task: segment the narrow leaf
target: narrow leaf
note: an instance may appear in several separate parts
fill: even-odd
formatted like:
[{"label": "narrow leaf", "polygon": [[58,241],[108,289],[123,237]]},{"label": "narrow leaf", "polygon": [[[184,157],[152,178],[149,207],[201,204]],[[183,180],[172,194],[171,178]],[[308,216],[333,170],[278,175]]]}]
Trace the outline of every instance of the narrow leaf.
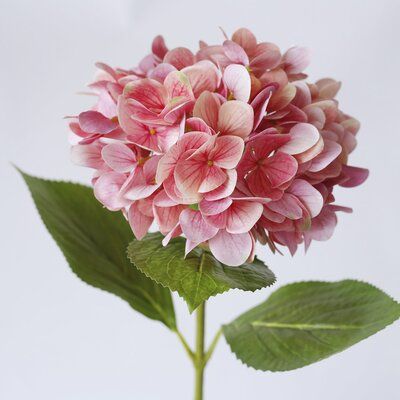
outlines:
[{"label": "narrow leaf", "polygon": [[139,242],[134,240],[128,247],[128,255],[131,260],[145,275],[164,286],[178,293],[186,301],[191,312],[197,308],[201,303],[210,297],[234,288],[249,291],[253,291],[271,285],[275,282],[275,275],[261,261],[256,260],[252,263],[246,263],[238,267],[231,267],[223,264],[214,258],[210,252],[197,248],[192,251],[184,259],[185,247],[185,242],[183,238],[175,238],[164,248],[161,243],[162,235],[158,233],[151,233]]},{"label": "narrow leaf", "polygon": [[275,371],[284,371],[299,368],[321,360],[341,351],[374,334],[400,317],[400,305],[382,291],[369,284],[352,280],[336,282],[303,282],[287,285],[274,292],[265,302],[243,314],[231,323],[222,327],[225,337],[232,350],[242,362],[256,369]]},{"label": "narrow leaf", "polygon": [[62,251],[73,272],[86,283],[114,294],[128,302],[131,307],[152,319],[159,320],[171,329],[175,328],[175,316],[170,291],[157,284],[138,271],[129,261],[126,256],[126,247],[133,237],[128,224],[120,213],[110,212],[103,208],[94,197],[92,189],[78,184],[40,179],[21,172],[21,173],[31,192],[34,201],[41,217],[48,230]]}]

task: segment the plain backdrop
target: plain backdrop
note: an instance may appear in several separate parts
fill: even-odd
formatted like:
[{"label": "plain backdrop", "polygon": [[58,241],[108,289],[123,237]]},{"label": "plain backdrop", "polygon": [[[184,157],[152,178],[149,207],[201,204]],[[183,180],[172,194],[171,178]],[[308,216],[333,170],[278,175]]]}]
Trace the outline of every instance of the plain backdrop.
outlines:
[{"label": "plain backdrop", "polygon": [[[154,1],[103,0],[35,1],[0,0],[0,151],[1,155],[0,178],[0,247],[0,398],[6,400],[89,400],[116,399],[121,400],[188,399],[192,398],[192,368],[176,338],[159,323],[146,319],[116,297],[88,286],[77,279],[69,269],[62,255],[40,221],[24,183],[9,163],[14,163],[32,174],[52,178],[89,182],[90,171],[70,164],[65,115],[74,114],[90,107],[92,99],[77,94],[93,76],[95,62],[101,60],[117,66],[130,67],[149,51],[152,38],[161,32],[170,47],[186,46],[196,50],[198,39],[215,44],[223,39],[217,26],[222,26],[229,34],[242,25],[251,28],[259,39],[276,43],[283,49],[295,44],[310,46],[313,51],[313,61],[308,70],[311,81],[331,75],[344,83],[338,97],[342,109],[358,118],[362,123],[358,145],[350,163],[371,169],[370,179],[363,186],[351,190],[339,189],[336,194],[339,203],[355,208],[352,215],[343,214],[331,241],[313,243],[307,255],[301,249],[296,256],[273,256],[266,247],[259,250],[259,254],[278,275],[278,286],[289,282],[308,279],[335,280],[350,278],[369,281],[400,300],[399,245],[400,115],[399,86],[400,56],[398,42],[400,35],[400,1],[339,1],[232,1]],[[227,399],[371,400],[376,399],[394,400],[399,398],[400,325],[394,325],[346,351],[306,368],[284,373],[262,373],[246,367],[236,360],[222,339],[206,373],[206,399]],[[230,321],[242,312],[264,300],[273,289],[266,289],[253,294],[233,291],[210,300],[207,311],[209,338],[221,323]],[[174,298],[181,328],[191,341],[194,322],[183,301]]]}]

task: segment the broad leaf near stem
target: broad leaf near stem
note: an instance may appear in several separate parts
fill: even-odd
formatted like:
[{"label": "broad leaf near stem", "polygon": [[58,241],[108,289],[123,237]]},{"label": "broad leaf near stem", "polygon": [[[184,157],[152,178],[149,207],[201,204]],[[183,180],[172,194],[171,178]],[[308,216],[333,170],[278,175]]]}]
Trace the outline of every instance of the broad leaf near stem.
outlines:
[{"label": "broad leaf near stem", "polygon": [[86,283],[114,294],[127,301],[132,308],[150,318],[155,320],[159,320],[172,330],[176,330],[176,325],[174,309],[170,291],[148,278],[134,267],[126,257],[126,247],[131,240],[133,236],[128,224],[120,213],[113,213],[103,208],[99,202],[95,199],[91,188],[78,184],[40,179],[26,174],[20,171],[30,191],[43,222],[61,250],[74,273]]},{"label": "broad leaf near stem", "polygon": [[140,271],[158,283],[178,293],[187,303],[191,312],[210,297],[235,288],[247,291],[254,291],[272,285],[275,281],[275,275],[263,262],[257,259],[252,263],[246,263],[238,267],[233,267],[225,265],[216,260],[211,253],[200,248],[195,248],[185,257],[185,242],[183,238],[177,238],[172,240],[167,247],[163,247],[161,242],[163,237],[160,233],[151,233],[140,241],[132,241],[128,248],[128,256]]},{"label": "broad leaf near stem", "polygon": [[275,292],[262,304],[248,311],[229,324],[223,326],[223,332],[228,343],[238,359],[247,365],[259,370],[284,371],[296,369],[321,360],[341,351],[374,334],[393,322],[400,317],[400,304],[395,301],[383,292],[370,284],[353,280],[345,280],[337,282],[303,282],[286,285]]}]

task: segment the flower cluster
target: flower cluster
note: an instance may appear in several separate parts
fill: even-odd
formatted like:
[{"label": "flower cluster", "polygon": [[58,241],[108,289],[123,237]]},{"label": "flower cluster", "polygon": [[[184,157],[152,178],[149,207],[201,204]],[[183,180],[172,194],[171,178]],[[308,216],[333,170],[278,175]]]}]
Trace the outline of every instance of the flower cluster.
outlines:
[{"label": "flower cluster", "polygon": [[350,208],[334,205],[333,186],[352,187],[361,184],[368,176],[368,170],[348,165],[348,157],[355,147],[359,122],[338,109],[338,103],[334,98],[341,84],[329,78],[319,80],[314,84],[305,82],[305,72],[310,57],[308,49],[294,46],[282,54],[277,46],[268,42],[259,43],[249,30],[241,28],[221,45],[208,45],[202,41],[196,55],[184,46],[168,50],[161,35],[154,39],[151,52],[134,69],[114,69],[103,63],[96,64],[99,70],[94,83],[88,85],[98,98],[96,106],[72,118],[70,125],[73,135],[72,159],[78,164],[95,169],[93,180],[95,197],[111,211],[123,211],[137,239],[142,239],[154,221],[165,238],[162,244],[167,245],[172,238],[183,234],[186,239],[186,254],[200,244],[207,245],[217,259],[228,265],[237,266],[252,258],[256,241],[268,245],[274,253],[279,245],[287,246],[292,254],[302,242],[308,247],[312,240],[326,240],[330,238],[337,222],[336,211],[351,212]]}]

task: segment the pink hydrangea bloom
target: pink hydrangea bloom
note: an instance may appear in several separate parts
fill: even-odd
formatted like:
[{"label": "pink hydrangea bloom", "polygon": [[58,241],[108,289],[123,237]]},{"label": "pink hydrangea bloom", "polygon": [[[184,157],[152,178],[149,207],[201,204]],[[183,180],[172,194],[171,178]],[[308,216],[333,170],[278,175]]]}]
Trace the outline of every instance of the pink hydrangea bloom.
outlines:
[{"label": "pink hydrangea bloom", "polygon": [[237,266],[253,258],[256,241],[268,245],[274,252],[285,245],[293,255],[301,242],[308,248],[312,240],[322,241],[330,238],[336,225],[338,211],[351,212],[351,208],[335,205],[334,186],[351,187],[362,184],[368,176],[368,170],[348,165],[349,154],[355,149],[359,122],[340,110],[335,98],[341,83],[329,78],[308,84],[304,71],[310,62],[310,51],[303,47],[293,47],[283,53],[272,43],[258,41],[248,29],[241,28],[219,45],[208,45],[202,42],[196,53],[182,47],[169,50],[161,36],[154,38],[151,52],[136,67],[126,70],[99,63],[95,81],[88,86],[98,98],[94,108],[71,118],[70,125],[74,138],[72,156],[74,163],[94,169],[93,183],[95,196],[109,210],[123,212],[137,239],[142,239],[154,222],[165,237],[163,243],[166,247],[172,238],[182,235],[186,238],[186,254],[199,245],[207,245],[216,258],[227,265]]}]

